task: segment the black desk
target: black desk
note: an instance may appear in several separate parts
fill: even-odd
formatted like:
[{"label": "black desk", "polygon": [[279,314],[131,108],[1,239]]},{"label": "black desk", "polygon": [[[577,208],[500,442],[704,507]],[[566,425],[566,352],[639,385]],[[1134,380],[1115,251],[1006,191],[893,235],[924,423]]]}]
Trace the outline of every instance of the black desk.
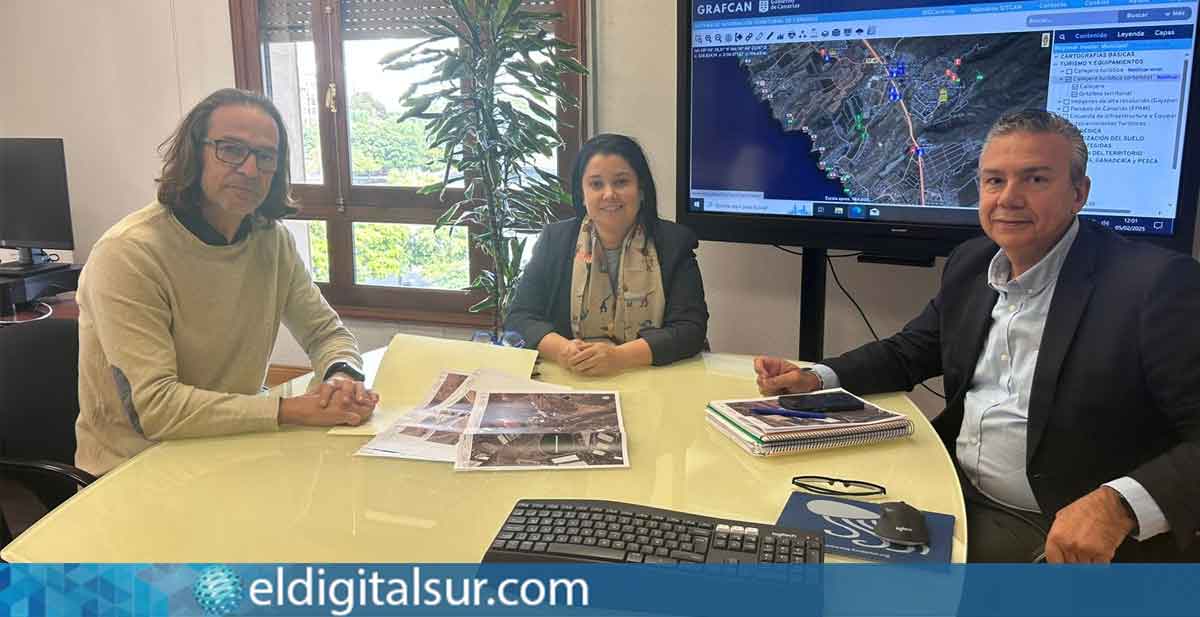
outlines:
[{"label": "black desk", "polygon": [[82,264],[73,264],[67,267],[16,277],[0,276],[0,315],[12,315],[15,308],[19,310],[43,297],[76,290]]}]

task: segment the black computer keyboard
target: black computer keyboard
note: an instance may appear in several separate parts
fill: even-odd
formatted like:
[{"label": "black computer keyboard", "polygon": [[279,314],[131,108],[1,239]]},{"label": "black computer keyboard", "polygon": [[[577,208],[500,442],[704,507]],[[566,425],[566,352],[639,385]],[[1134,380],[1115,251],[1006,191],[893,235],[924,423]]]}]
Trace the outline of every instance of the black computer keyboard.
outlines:
[{"label": "black computer keyboard", "polygon": [[483,562],[619,562],[659,564],[692,563],[723,564],[762,563],[818,564],[823,562],[824,547],[821,533],[742,521],[710,517],[619,502],[592,500],[522,500],[517,503],[483,557]]}]

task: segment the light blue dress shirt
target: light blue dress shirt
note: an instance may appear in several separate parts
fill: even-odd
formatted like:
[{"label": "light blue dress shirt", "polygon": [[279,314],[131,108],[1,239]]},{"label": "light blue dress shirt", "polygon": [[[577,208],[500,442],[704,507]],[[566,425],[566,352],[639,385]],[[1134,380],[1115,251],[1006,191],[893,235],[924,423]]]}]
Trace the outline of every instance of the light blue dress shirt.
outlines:
[{"label": "light blue dress shirt", "polygon": [[[1040,511],[1025,473],[1029,399],[1043,331],[1060,272],[1078,232],[1079,224],[1077,219],[1049,253],[1033,267],[1012,280],[1011,262],[1001,249],[989,264],[988,285],[997,292],[998,298],[991,312],[992,324],[964,401],[964,419],[956,444],[956,456],[968,480],[986,496],[1013,509]],[[1169,530],[1169,525],[1157,504],[1140,483],[1128,476],[1105,483],[1121,494],[1134,510],[1139,526],[1138,541]],[[838,386],[839,380],[830,367],[818,364],[812,367],[827,388]]]}]

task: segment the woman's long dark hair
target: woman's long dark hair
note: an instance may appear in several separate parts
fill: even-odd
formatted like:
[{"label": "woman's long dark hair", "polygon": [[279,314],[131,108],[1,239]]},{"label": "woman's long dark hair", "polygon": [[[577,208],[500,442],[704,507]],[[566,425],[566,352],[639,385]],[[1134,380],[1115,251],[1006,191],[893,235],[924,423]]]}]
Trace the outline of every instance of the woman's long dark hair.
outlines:
[{"label": "woman's long dark hair", "polygon": [[269,193],[255,213],[273,221],[297,212],[290,191],[288,135],[280,113],[270,100],[254,92],[228,88],[214,92],[194,107],[183,120],[172,135],[159,146],[164,162],[157,193],[158,201],[169,208],[178,209],[198,207],[203,197],[201,183],[204,141],[207,137],[212,113],[218,108],[227,105],[239,105],[256,107],[268,114],[275,121],[278,131],[278,166],[273,175]]},{"label": "woman's long dark hair", "polygon": [[641,224],[647,237],[652,239],[658,219],[656,188],[645,154],[639,144],[631,138],[620,134],[599,134],[590,139],[582,145],[575,162],[571,180],[571,189],[573,205],[576,214],[580,219],[587,214],[583,194],[583,178],[586,168],[592,157],[598,154],[617,155],[623,158],[635,172],[642,198],[636,222]]}]

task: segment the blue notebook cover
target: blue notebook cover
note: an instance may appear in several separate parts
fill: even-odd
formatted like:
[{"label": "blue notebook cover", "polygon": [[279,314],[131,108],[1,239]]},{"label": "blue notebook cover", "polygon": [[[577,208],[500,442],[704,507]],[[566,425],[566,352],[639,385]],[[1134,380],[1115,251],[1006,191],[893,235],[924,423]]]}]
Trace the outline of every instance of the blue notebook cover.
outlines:
[{"label": "blue notebook cover", "polygon": [[822,530],[828,552],[867,560],[894,563],[950,563],[955,517],[947,514],[924,512],[931,544],[924,546],[906,546],[892,544],[875,536],[872,531],[880,515],[879,504],[832,497],[793,492],[777,521],[776,525],[811,530]]}]

